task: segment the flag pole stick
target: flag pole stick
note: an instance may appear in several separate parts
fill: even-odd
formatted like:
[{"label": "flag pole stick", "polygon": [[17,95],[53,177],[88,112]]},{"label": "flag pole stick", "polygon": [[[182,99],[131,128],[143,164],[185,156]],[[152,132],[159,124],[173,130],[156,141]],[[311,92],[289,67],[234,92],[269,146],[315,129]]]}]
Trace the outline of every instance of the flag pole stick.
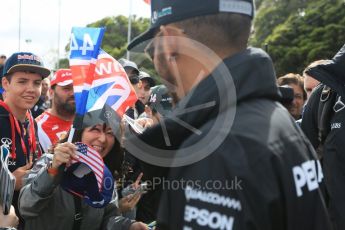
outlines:
[{"label": "flag pole stick", "polygon": [[67,142],[72,143],[72,140],[75,132],[75,128],[72,126],[74,125],[72,125],[70,130]]},{"label": "flag pole stick", "polygon": [[[129,0],[129,10],[128,25],[127,40],[127,44],[129,44],[131,40],[131,28],[132,12],[132,0]],[[130,60],[130,51],[127,50],[126,58],[129,60]]]}]

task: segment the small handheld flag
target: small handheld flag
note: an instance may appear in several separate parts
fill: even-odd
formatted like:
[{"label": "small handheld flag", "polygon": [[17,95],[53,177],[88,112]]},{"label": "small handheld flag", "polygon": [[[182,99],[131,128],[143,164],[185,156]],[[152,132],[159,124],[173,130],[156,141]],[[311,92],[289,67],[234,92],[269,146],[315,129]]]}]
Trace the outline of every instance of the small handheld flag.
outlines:
[{"label": "small handheld flag", "polygon": [[76,118],[74,124],[74,128],[81,128],[82,123],[82,119],[86,111],[86,104],[88,96],[89,90],[91,86],[93,80],[96,63],[100,48],[101,43],[104,33],[104,28],[84,28],[74,27],[72,30],[70,46],[70,67],[72,71],[73,85],[74,89],[74,93],[76,104]]},{"label": "small handheld flag", "polygon": [[111,173],[107,167],[104,163],[102,158],[98,152],[91,147],[81,142],[75,143],[77,150],[78,160],[72,160],[71,166],[67,167],[63,175],[61,186],[67,191],[77,196],[82,197],[85,202],[91,206],[97,208],[101,208],[107,205],[111,201],[114,190],[114,181]]}]

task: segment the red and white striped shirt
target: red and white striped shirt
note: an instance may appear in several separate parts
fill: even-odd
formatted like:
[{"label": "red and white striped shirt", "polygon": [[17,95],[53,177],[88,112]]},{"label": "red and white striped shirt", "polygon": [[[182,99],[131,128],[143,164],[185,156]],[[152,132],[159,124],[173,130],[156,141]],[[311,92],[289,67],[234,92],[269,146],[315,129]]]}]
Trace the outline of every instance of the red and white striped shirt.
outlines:
[{"label": "red and white striped shirt", "polygon": [[64,138],[71,127],[73,121],[69,121],[63,120],[58,117],[53,115],[50,113],[46,111],[39,116],[35,119],[37,123],[38,129],[38,134],[39,142],[42,148],[45,153],[48,152],[48,148],[54,144],[61,139]]}]

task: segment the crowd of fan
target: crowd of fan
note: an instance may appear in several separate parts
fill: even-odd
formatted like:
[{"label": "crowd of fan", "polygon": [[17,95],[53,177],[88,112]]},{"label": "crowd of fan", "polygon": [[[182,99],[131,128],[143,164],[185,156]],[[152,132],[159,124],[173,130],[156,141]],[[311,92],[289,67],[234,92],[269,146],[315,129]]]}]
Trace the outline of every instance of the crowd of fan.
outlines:
[{"label": "crowd of fan", "polygon": [[[155,1],[151,2],[153,11],[151,28],[143,36],[133,40],[128,48],[132,49],[144,39],[154,39],[146,47],[146,51],[150,56],[160,77],[175,86],[174,90],[162,85],[156,85],[156,80],[130,60],[123,59],[119,61],[135,91],[138,99],[134,105],[126,110],[127,120],[116,130],[111,130],[110,124],[99,124],[77,130],[71,143],[67,141],[76,111],[73,88],[72,73],[70,69],[59,69],[52,75],[35,54],[24,52],[16,53],[8,58],[1,56],[3,99],[0,103],[0,136],[12,139],[11,157],[9,161],[9,168],[17,180],[13,201],[14,210],[7,216],[0,214],[0,227],[16,226],[19,220],[18,229],[47,229],[52,225],[57,229],[149,229],[147,224],[157,220],[159,229],[200,229],[205,227],[215,229],[305,229],[309,230],[344,229],[345,225],[343,190],[345,178],[342,151],[342,112],[345,105],[342,101],[344,81],[345,45],[332,60],[315,60],[301,73],[290,73],[276,78],[271,60],[267,54],[259,49],[247,47],[254,11],[253,0],[227,1],[204,1],[196,7],[197,0]],[[101,208],[92,208],[61,188],[62,167],[77,159],[76,151],[78,142],[82,142],[97,150],[116,182],[116,189],[109,204]],[[181,148],[184,157],[194,154],[191,147],[209,133],[219,117],[227,119],[203,147],[212,149],[211,154],[188,166],[164,167],[142,161],[124,147],[123,142],[138,137],[146,143],[162,150],[174,150],[178,159]],[[242,181],[244,189],[235,190],[205,189],[190,186],[164,190],[161,184],[140,190],[144,182],[157,179],[178,180],[184,179],[204,183],[214,179],[223,182],[239,177]],[[234,89],[230,90],[226,84],[216,84],[219,74],[226,75],[224,69],[231,73]],[[141,134],[129,121],[134,122],[146,131]],[[211,102],[215,104],[198,111],[194,109]],[[168,146],[162,146],[166,141],[166,133],[171,138]],[[222,63],[213,58],[210,50],[214,51]],[[233,124],[229,132],[225,129],[232,118]],[[182,105],[189,106],[187,110],[181,110]],[[224,107],[221,100],[228,102]]]}]

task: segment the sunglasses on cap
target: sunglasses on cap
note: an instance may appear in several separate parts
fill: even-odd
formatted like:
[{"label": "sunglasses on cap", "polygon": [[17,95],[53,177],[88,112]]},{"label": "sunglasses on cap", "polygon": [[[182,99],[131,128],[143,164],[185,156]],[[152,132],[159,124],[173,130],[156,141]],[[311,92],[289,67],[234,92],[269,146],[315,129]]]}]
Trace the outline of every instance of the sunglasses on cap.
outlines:
[{"label": "sunglasses on cap", "polygon": [[130,75],[132,76],[128,76],[129,80],[130,81],[132,85],[138,84],[140,81],[139,76],[137,75]]}]

